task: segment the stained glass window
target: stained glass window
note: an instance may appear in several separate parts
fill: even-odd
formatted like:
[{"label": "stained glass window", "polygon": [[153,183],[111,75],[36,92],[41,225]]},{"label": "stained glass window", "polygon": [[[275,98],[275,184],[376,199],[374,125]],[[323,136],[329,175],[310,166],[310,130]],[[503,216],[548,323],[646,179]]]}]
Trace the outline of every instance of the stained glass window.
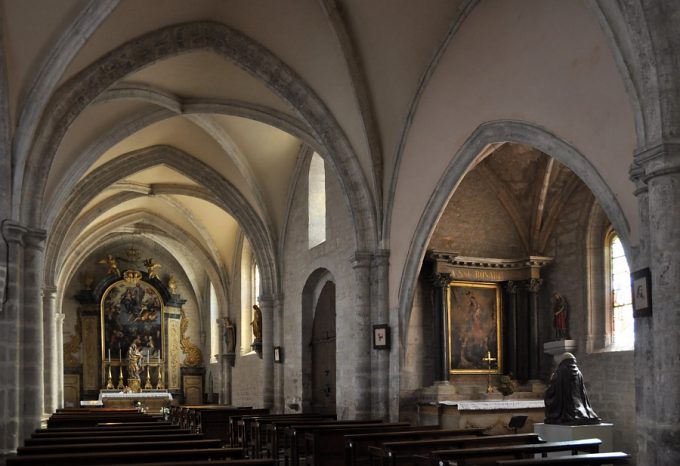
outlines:
[{"label": "stained glass window", "polygon": [[612,339],[613,349],[632,349],[634,345],[634,323],[632,311],[632,300],[631,295],[630,272],[623,246],[620,239],[617,234],[613,234],[609,237],[610,265],[611,315]]}]

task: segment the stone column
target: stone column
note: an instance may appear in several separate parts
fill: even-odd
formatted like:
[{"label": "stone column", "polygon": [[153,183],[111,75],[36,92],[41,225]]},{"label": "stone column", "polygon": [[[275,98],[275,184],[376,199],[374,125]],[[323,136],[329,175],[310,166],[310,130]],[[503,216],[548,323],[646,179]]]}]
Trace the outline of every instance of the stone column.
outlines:
[{"label": "stone column", "polygon": [[3,311],[0,315],[0,320],[2,327],[2,339],[0,343],[0,388],[0,418],[0,454],[7,454],[15,451],[19,444],[21,417],[20,409],[21,403],[21,384],[22,374],[20,368],[21,356],[20,352],[23,335],[21,327],[23,320],[23,295],[24,235],[27,229],[17,224],[7,221],[2,224],[2,233],[8,247],[7,258],[7,293]]},{"label": "stone column", "polygon": [[529,312],[528,316],[529,336],[529,379],[536,380],[540,378],[540,361],[542,353],[542,349],[539,344],[538,312],[538,294],[544,280],[537,278],[532,278],[527,283],[527,289],[529,293]]},{"label": "stone column", "polygon": [[56,351],[57,349],[56,358],[57,382],[56,388],[57,392],[56,399],[56,408],[64,408],[64,362],[63,345],[64,347],[63,338],[63,325],[65,314],[57,311],[54,315],[56,326],[55,330],[56,334]]},{"label": "stone column", "polygon": [[57,407],[58,389],[58,365],[57,356],[58,356],[56,331],[57,323],[55,316],[56,312],[56,288],[52,287],[46,287],[42,289],[43,307],[44,339],[44,385],[45,389],[44,396],[44,414],[49,415],[55,412]]},{"label": "stone column", "polygon": [[[680,294],[677,287],[680,282],[680,174],[680,143],[662,143],[658,145],[635,154],[635,161],[643,169],[648,191],[649,245],[649,267],[651,271],[652,319],[651,327],[639,318],[636,327],[642,329],[642,335],[636,335],[636,354],[640,349],[641,357],[654,357],[654,414],[645,412],[652,407],[647,399],[648,385],[644,383],[639,386],[644,420],[653,421],[654,432],[648,432],[649,424],[642,423],[640,432],[651,437],[645,451],[653,450],[656,460],[655,464],[680,464],[680,444],[677,440],[680,436],[680,360],[677,356],[680,351],[678,332],[680,328]],[[653,347],[648,347],[650,339]]]},{"label": "stone column", "polygon": [[[279,413],[283,413],[285,409],[284,394],[284,363],[279,364],[274,364],[275,371],[274,388],[274,404],[275,412]],[[277,296],[274,301],[273,313],[274,317],[274,329],[275,335],[274,342],[275,346],[283,346],[283,303],[284,301],[282,296]],[[284,349],[284,358],[285,356],[285,347]]]},{"label": "stone column", "polygon": [[[637,464],[653,464],[655,453],[655,428],[654,423],[655,411],[654,388],[654,360],[653,319],[649,317],[635,319],[635,341],[634,360],[636,411],[637,449]],[[642,179],[645,171],[635,163],[631,169],[631,180],[635,183],[637,188],[635,194],[638,200],[638,209],[640,217],[640,238],[639,245],[632,257],[632,271],[640,270],[649,266],[649,208],[648,189],[646,184]]]},{"label": "stone column", "polygon": [[437,381],[449,381],[450,362],[449,333],[448,317],[449,309],[449,288],[452,278],[450,273],[435,273],[432,277],[432,282],[435,289],[435,315],[434,317],[435,327],[438,343],[438,351],[435,357],[437,361],[435,379]]},{"label": "stone column", "polygon": [[[354,309],[350,310],[352,319],[348,321],[339,320],[337,326],[349,326],[351,337],[342,340],[338,334],[338,341],[344,341],[351,342],[348,353],[349,359],[343,362],[346,375],[352,374],[350,380],[344,377],[336,379],[343,384],[350,384],[350,388],[345,385],[344,390],[352,389],[353,401],[348,408],[348,419],[368,419],[371,415],[371,368],[372,334],[370,319],[371,314],[370,285],[371,254],[358,252],[351,261],[354,274],[354,286],[352,292],[354,299]],[[351,364],[351,368],[346,366]]]},{"label": "stone column", "polygon": [[[389,376],[390,350],[372,350],[371,367],[372,407],[372,419],[389,419]],[[375,253],[372,260],[372,288],[371,292],[372,304],[371,321],[375,324],[389,324],[388,303],[388,283],[389,261],[389,251],[381,250]],[[396,335],[392,334],[391,348],[398,347],[398,342],[394,340]]]},{"label": "stone column", "polygon": [[274,375],[273,352],[273,337],[274,333],[273,324],[273,298],[269,296],[260,297],[259,306],[262,313],[262,344],[263,376],[263,403],[265,408],[273,408],[274,402],[273,389]]},{"label": "stone column", "polygon": [[507,337],[508,347],[505,352],[506,358],[506,373],[512,373],[516,377],[518,376],[517,367],[517,351],[518,347],[517,343],[518,301],[519,283],[516,281],[508,281],[506,285],[506,289],[510,298],[509,302],[507,322]]},{"label": "stone column", "polygon": [[40,427],[44,408],[44,345],[42,295],[44,250],[45,232],[41,230],[30,230],[25,234],[23,304],[24,310],[22,352],[22,424],[23,438],[28,438],[35,429]]}]

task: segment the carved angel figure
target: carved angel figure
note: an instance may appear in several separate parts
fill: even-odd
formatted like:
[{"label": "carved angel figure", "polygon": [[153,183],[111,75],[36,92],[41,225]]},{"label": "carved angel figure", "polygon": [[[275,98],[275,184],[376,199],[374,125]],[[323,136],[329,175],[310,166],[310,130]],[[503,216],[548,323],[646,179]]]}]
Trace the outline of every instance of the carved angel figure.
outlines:
[{"label": "carved angel figure", "polygon": [[156,262],[155,264],[152,258],[149,258],[144,260],[144,265],[147,269],[149,279],[155,278],[157,279],[159,278],[156,270],[162,266]]},{"label": "carved angel figure", "polygon": [[120,276],[120,272],[117,261],[110,253],[105,257],[97,262],[101,264],[106,264],[108,267],[108,275],[114,274]]}]

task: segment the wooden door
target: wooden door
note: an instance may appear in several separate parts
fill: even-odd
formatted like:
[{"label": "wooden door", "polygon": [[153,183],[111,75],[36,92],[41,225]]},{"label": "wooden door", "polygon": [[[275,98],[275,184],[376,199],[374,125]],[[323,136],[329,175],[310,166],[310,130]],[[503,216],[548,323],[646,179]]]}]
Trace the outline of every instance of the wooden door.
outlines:
[{"label": "wooden door", "polygon": [[336,409],[336,335],[335,324],[336,320],[335,301],[335,284],[329,281],[325,285],[319,297],[314,314],[312,341],[312,408],[314,412],[323,413],[335,413]]}]

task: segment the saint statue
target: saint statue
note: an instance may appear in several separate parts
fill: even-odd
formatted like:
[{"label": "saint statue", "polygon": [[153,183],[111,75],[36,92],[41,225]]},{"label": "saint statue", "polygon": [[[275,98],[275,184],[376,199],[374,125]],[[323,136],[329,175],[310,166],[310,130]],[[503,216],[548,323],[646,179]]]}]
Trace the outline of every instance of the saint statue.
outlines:
[{"label": "saint statue", "polygon": [[224,335],[226,353],[231,354],[235,353],[236,345],[236,328],[234,324],[228,316],[223,319]]},{"label": "saint statue", "polygon": [[576,359],[572,353],[563,353],[558,360],[558,365],[551,377],[548,388],[545,393],[545,424],[580,425],[600,424],[600,419],[590,405],[587,395],[582,375],[576,364]]},{"label": "saint statue", "polygon": [[255,341],[262,341],[262,314],[259,307],[256,303],[253,307],[253,318],[251,324],[254,337]]},{"label": "saint statue", "polygon": [[139,337],[136,337],[135,339],[129,347],[128,352],[128,380],[136,379],[134,380],[140,380],[142,352],[141,354],[141,341]]},{"label": "saint statue", "polygon": [[555,331],[556,339],[561,340],[568,338],[567,322],[568,322],[567,318],[568,306],[566,299],[559,293],[555,292],[552,296],[553,308],[553,326]]}]

